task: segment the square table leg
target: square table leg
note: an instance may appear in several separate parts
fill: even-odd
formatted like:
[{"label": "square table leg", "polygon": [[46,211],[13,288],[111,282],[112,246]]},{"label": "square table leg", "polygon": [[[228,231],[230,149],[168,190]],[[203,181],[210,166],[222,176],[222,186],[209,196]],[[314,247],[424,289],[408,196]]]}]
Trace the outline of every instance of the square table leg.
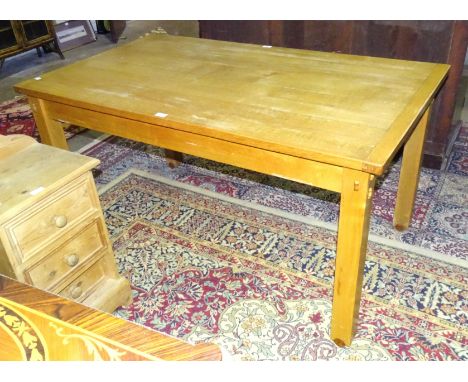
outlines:
[{"label": "square table leg", "polygon": [[65,136],[62,124],[59,122],[48,117],[46,109],[44,105],[44,101],[33,97],[28,97],[28,100],[31,107],[38,131],[41,138],[41,142],[49,145],[67,150],[69,149]]},{"label": "square table leg", "polygon": [[334,284],[334,289],[331,324],[331,338],[339,346],[349,346],[355,333],[356,322],[358,318],[361,294],[364,266],[366,254],[368,233],[373,191],[375,180],[374,175],[351,169],[344,169],[343,172],[337,249]]},{"label": "square table leg", "polygon": [[421,118],[404,147],[397,197],[393,223],[397,230],[402,231],[408,228],[411,220],[416,193],[418,187],[421,164],[426,128],[429,118],[431,108],[429,107]]},{"label": "square table leg", "polygon": [[164,149],[164,152],[167,165],[171,168],[175,168],[179,166],[183,161],[183,154],[179,152],[172,150],[168,149]]}]

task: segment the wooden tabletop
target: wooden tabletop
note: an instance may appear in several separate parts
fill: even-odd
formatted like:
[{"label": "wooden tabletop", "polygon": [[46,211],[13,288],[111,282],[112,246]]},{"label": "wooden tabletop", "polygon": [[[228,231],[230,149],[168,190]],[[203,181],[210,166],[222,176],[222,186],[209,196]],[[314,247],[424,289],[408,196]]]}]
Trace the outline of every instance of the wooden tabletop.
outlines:
[{"label": "wooden tabletop", "polygon": [[412,130],[446,76],[449,65],[358,56],[263,46],[157,34],[151,35],[42,75],[40,79],[30,79],[19,84],[14,88],[21,93],[47,100],[198,134],[325,163],[381,174],[395,152]]}]

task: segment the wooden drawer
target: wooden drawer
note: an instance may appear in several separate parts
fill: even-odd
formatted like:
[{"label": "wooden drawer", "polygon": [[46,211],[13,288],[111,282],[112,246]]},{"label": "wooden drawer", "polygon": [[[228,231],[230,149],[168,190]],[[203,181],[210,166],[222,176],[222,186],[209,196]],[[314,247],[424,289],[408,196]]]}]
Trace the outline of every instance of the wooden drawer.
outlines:
[{"label": "wooden drawer", "polygon": [[57,240],[79,223],[83,218],[99,208],[92,196],[92,186],[87,173],[74,181],[64,189],[56,191],[43,199],[17,216],[5,226],[8,235],[12,246],[16,250],[14,254],[20,258],[16,260],[20,263],[42,248],[50,245],[53,241]]},{"label": "wooden drawer", "polygon": [[105,264],[105,260],[103,259],[94,264],[70,284],[61,291],[58,294],[66,298],[69,298],[78,301],[82,301],[89,295],[93,292],[94,288],[99,282],[103,281],[106,276]]},{"label": "wooden drawer", "polygon": [[63,245],[57,249],[30,268],[25,271],[25,277],[30,280],[32,284],[40,288],[52,290],[73,273],[76,272],[90,262],[94,261],[94,257],[100,256],[99,252],[106,246],[106,243],[101,224],[99,220],[95,220],[94,222],[83,229],[83,227],[79,227],[77,233],[73,236]]}]

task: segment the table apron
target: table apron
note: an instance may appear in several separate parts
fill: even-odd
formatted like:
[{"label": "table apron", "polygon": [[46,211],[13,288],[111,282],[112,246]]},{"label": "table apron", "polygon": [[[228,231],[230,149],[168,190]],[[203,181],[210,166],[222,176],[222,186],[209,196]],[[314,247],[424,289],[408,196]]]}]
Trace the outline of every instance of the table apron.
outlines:
[{"label": "table apron", "polygon": [[343,168],[334,165],[313,161],[306,159],[250,146],[170,128],[67,105],[50,101],[41,100],[44,112],[48,119],[57,120],[98,131],[141,142],[232,165],[270,175],[314,186],[341,193]]}]

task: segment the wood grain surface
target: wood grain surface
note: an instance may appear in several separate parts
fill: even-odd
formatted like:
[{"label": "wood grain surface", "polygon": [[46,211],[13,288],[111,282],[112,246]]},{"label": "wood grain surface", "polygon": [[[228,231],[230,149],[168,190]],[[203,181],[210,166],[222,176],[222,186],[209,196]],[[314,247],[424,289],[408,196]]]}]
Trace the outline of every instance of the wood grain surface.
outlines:
[{"label": "wood grain surface", "polygon": [[40,80],[31,79],[16,85],[15,90],[33,97],[211,137],[303,158],[380,174],[396,150],[414,126],[447,73],[449,65],[376,58],[252,45],[158,34],[152,34],[146,37],[56,70],[42,75]]},{"label": "wood grain surface", "polygon": [[[192,345],[177,339],[74,302],[0,275],[0,342],[0,360],[28,359],[31,355],[23,337],[18,332],[19,325],[29,333],[29,348],[37,349],[36,357],[47,360],[86,360],[101,359],[142,360],[221,360],[221,353],[217,345],[207,344]],[[32,341],[31,336],[37,339]]]},{"label": "wood grain surface", "polygon": [[464,91],[460,84],[468,41],[468,22],[464,20],[271,20],[250,20],[246,21],[228,20],[199,21],[200,34],[202,38],[259,44],[369,56],[450,64],[451,68],[447,79],[434,99],[431,121],[428,125],[424,148],[425,155],[423,164],[432,168],[440,168],[445,156],[449,153],[448,146],[460,115],[453,112],[456,101]]},{"label": "wood grain surface", "polygon": [[[90,170],[99,164],[99,160],[70,152],[61,151],[59,156],[55,150],[43,150],[33,138],[24,135],[0,136],[0,216],[4,219],[12,213],[17,213],[14,207],[26,201],[32,203],[41,198],[43,193],[33,191],[40,189],[57,189],[66,184],[69,179],[85,171]],[[27,150],[28,155],[22,155],[23,150]],[[45,162],[49,166],[44,166]]]}]

